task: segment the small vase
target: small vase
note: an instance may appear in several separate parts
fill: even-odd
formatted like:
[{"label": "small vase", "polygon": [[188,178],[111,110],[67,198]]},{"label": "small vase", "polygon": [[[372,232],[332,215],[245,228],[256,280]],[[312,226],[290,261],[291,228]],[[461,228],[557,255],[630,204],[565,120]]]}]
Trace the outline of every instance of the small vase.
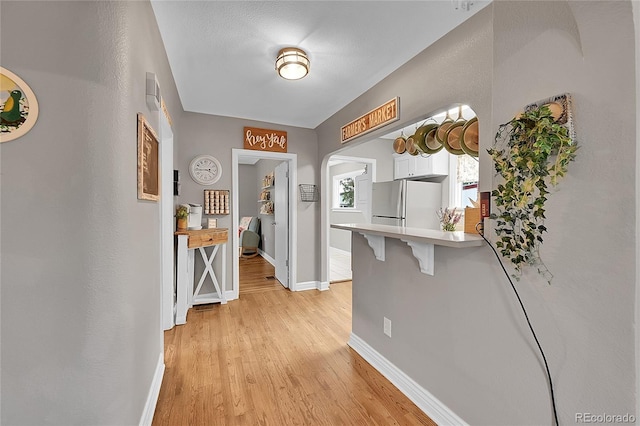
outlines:
[{"label": "small vase", "polygon": [[187,225],[187,218],[178,218],[177,221],[177,230],[186,230],[188,226]]}]

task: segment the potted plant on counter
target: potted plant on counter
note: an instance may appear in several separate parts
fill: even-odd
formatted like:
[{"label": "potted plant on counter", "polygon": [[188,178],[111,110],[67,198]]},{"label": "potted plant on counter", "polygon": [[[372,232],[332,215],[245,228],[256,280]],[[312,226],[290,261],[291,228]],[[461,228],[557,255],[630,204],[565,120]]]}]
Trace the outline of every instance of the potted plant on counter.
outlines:
[{"label": "potted plant on counter", "polygon": [[183,205],[181,205],[176,209],[176,213],[175,216],[177,220],[177,230],[186,230],[188,226],[188,219],[187,221],[189,211],[187,206]]}]

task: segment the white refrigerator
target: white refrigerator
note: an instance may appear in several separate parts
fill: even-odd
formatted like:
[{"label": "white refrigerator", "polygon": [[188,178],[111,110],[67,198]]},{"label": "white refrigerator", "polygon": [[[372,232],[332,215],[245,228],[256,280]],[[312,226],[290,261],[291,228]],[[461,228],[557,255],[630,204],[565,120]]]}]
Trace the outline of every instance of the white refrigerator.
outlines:
[{"label": "white refrigerator", "polygon": [[372,187],[372,223],[440,230],[440,224],[436,211],[442,207],[442,187],[440,183],[431,182],[411,181],[402,179],[386,182],[373,182]]}]

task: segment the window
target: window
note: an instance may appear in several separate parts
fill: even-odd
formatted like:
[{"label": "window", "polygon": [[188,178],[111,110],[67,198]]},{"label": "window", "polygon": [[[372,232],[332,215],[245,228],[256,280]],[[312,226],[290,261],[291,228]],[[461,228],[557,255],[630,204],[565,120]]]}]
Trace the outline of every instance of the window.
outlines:
[{"label": "window", "polygon": [[349,209],[354,210],[357,208],[356,201],[356,194],[355,177],[364,173],[364,169],[351,172],[333,176],[333,197],[332,207],[335,209]]},{"label": "window", "polygon": [[460,208],[470,207],[473,205],[472,201],[478,201],[479,196],[478,191],[479,165],[478,160],[467,155],[461,155],[459,156],[451,156],[450,169],[450,199],[449,206]]}]

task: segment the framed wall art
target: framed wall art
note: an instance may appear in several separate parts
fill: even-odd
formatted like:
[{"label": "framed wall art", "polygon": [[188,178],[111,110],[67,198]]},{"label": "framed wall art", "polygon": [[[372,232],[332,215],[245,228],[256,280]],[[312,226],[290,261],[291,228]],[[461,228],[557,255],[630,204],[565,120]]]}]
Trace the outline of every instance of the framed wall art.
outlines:
[{"label": "framed wall art", "polygon": [[34,126],[38,116],[38,104],[34,93],[28,85],[19,77],[7,69],[0,67],[0,143],[10,141],[24,135]]},{"label": "framed wall art", "polygon": [[137,128],[138,142],[137,152],[138,152],[137,170],[138,174],[137,184],[138,194],[138,199],[145,200],[158,201],[160,197],[159,162],[159,143],[157,135],[141,113],[138,113],[138,124]]}]

